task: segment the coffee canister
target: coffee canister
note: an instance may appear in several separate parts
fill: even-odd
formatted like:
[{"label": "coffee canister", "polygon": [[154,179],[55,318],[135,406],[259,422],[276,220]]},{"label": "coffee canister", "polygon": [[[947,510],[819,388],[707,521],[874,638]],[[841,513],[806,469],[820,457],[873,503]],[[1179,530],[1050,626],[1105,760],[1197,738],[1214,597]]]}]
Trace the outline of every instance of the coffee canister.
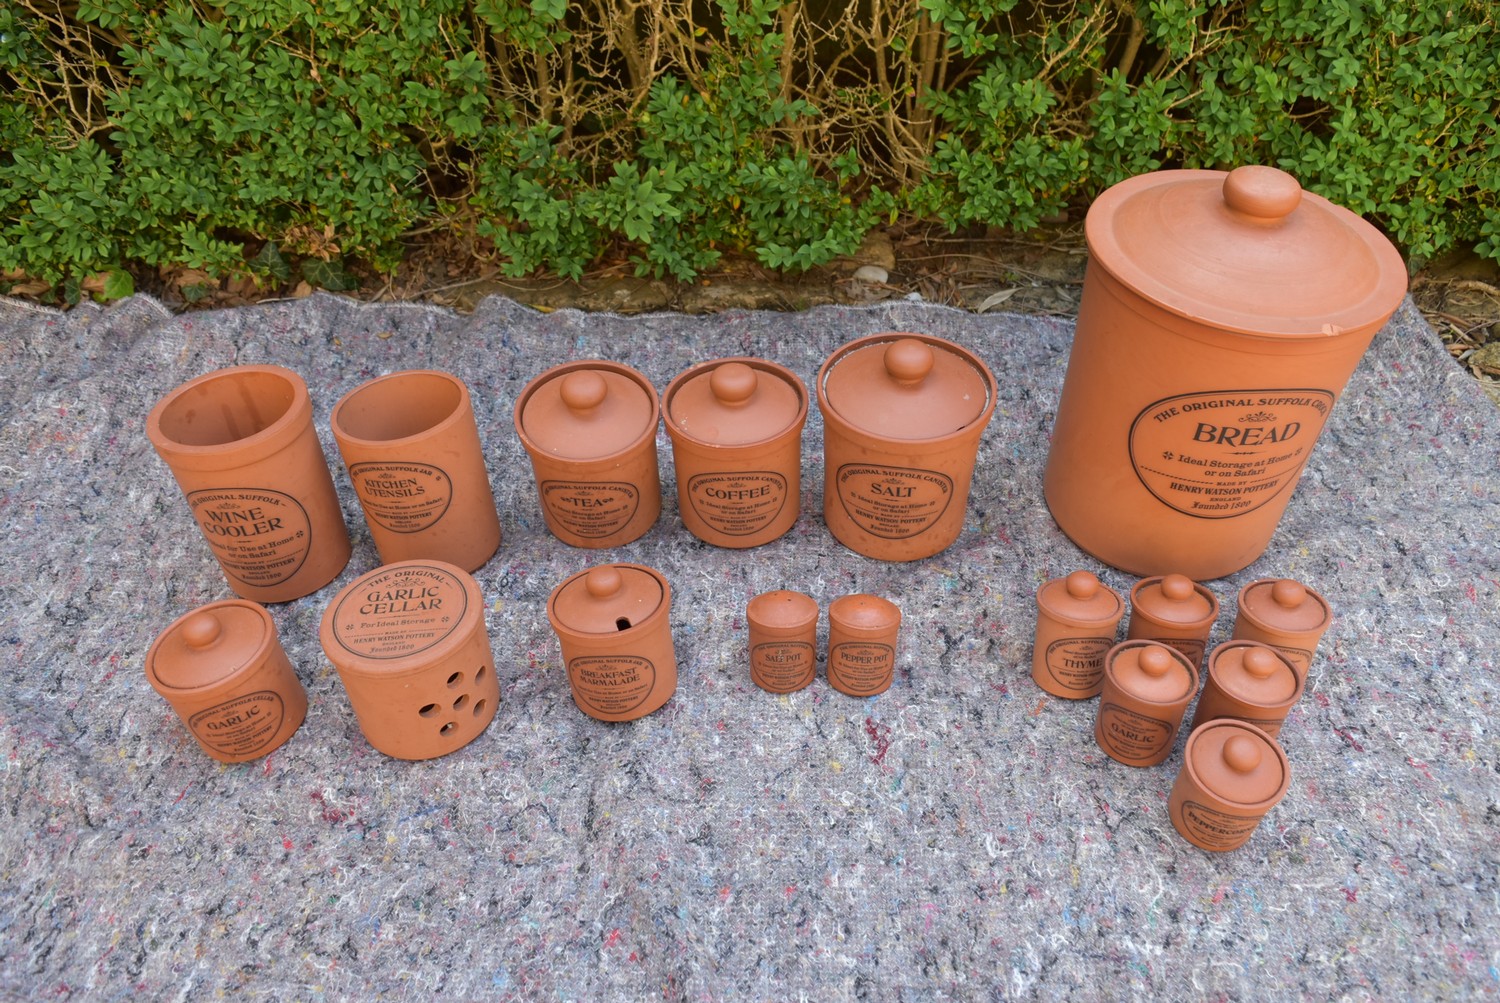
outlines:
[{"label": "coffee canister", "polygon": [[1080,570],[1044,583],[1037,591],[1037,619],[1032,658],[1032,677],[1041,688],[1053,695],[1069,699],[1082,699],[1097,695],[1102,687],[1105,655],[1114,645],[1119,622],[1124,615],[1124,602],[1118,594],[1100,582],[1092,572]]},{"label": "coffee canister", "polygon": [[532,462],[542,511],[549,530],[561,541],[579,548],[606,548],[633,542],[648,531],[660,515],[660,478],[655,439],[660,415],[659,399],[653,385],[640,373],[626,365],[600,360],[585,360],[561,364],[545,371],[528,384],[516,402],[514,417],[515,428]]},{"label": "coffee canister", "polygon": [[1154,766],[1168,758],[1187,708],[1197,691],[1199,678],[1195,667],[1176,649],[1149,641],[1122,641],[1106,655],[1105,675],[1095,729],[1096,742],[1112,758],[1126,765],[1138,767]]},{"label": "coffee canister", "polygon": [[751,680],[762,689],[772,693],[789,693],[805,688],[815,679],[817,668],[816,636],[820,610],[817,601],[802,593],[785,589],[758,594],[748,602],[746,611],[749,633],[748,650]]},{"label": "coffee canister", "polygon": [[483,596],[475,579],[457,566],[445,562],[416,560],[384,566],[359,578],[342,589],[326,609],[319,631],[322,648],[339,673],[364,737],[377,751],[404,760],[426,760],[456,751],[480,736],[495,717],[501,696],[485,621]]},{"label": "coffee canister", "polygon": [[222,762],[237,763],[265,756],[286,742],[304,722],[307,706],[306,694],[281,645],[270,613],[256,603],[238,599],[207,604],[176,619],[153,643],[145,659],[146,676],[154,689],[171,704],[205,753]]},{"label": "coffee canister", "polygon": [[229,586],[239,597],[276,604],[305,596],[331,582],[344,568],[352,551],[328,464],[313,425],[313,409],[305,382],[293,371],[274,365],[235,366],[207,373],[172,390],[155,405],[147,417],[147,437],[177,479],[195,520],[225,574]]},{"label": "coffee canister", "polygon": [[1318,644],[1332,621],[1331,609],[1326,599],[1300,582],[1289,579],[1260,579],[1246,584],[1239,592],[1233,637],[1256,641],[1274,647],[1286,657],[1302,678],[1306,679]]},{"label": "coffee canister", "polygon": [[1254,724],[1273,738],[1278,737],[1287,714],[1301,697],[1304,689],[1303,680],[1286,657],[1270,647],[1253,641],[1231,640],[1216,647],[1209,655],[1204,686],[1195,711],[1192,727],[1220,718],[1232,718]]},{"label": "coffee canister", "polygon": [[637,564],[616,563],[598,566],[570,576],[552,590],[547,606],[547,615],[559,639],[575,703],[585,713],[602,721],[631,721],[660,709],[674,693],[677,685],[677,668],[670,622],[671,589],[666,578],[657,570]]},{"label": "coffee canister", "polygon": [[1116,567],[1142,576],[1178,571],[1200,581],[1221,577],[1249,565],[1265,550],[1330,412],[1365,350],[1405,296],[1408,275],[1400,254],[1376,228],[1347,210],[1301,188],[1293,177],[1274,168],[1247,165],[1230,172],[1199,170],[1162,171],[1125,180],[1103,193],[1089,209],[1086,226],[1090,257],[1071,355],[1043,479],[1046,500],[1059,527],[1083,550]]},{"label": "coffee canister", "polygon": [[1201,668],[1210,633],[1219,613],[1218,597],[1205,586],[1176,573],[1146,578],[1137,582],[1130,594],[1131,610],[1127,628],[1127,640],[1153,640],[1168,644],[1185,655],[1196,669]]},{"label": "coffee canister", "polygon": [[1251,724],[1221,718],[1192,730],[1185,747],[1183,763],[1169,796],[1169,816],[1179,832],[1192,843],[1208,851],[1232,851],[1249,840],[1262,819],[1287,793],[1292,778],[1287,756],[1276,740]]},{"label": "coffee canister", "polygon": [[780,537],[792,527],[800,512],[801,433],[807,414],[808,400],[805,386],[790,370],[762,359],[731,358],[703,363],[680,374],[668,387],[663,397],[663,412],[673,451],[680,514],[685,527],[698,538],[714,545],[729,548],[752,548]]},{"label": "coffee canister", "polygon": [[857,339],[831,353],[817,377],[817,398],[824,422],[824,517],[829,530],[843,545],[865,556],[888,561],[910,561],[931,556],[950,546],[960,534],[981,436],[995,409],[997,388],[991,371],[976,355],[949,341],[925,334],[885,333]]}]

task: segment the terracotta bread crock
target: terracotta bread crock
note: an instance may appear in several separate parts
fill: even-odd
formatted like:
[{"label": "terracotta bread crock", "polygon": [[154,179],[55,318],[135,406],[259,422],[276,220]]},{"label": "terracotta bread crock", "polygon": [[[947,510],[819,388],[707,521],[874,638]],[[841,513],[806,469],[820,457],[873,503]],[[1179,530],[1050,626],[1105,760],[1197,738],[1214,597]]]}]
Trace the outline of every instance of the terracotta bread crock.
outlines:
[{"label": "terracotta bread crock", "polygon": [[1377,229],[1347,210],[1302,189],[1290,175],[1270,167],[1245,166],[1228,173],[1200,170],[1162,171],[1129,179],[1105,191],[1090,208],[1085,225],[1090,255],[1073,345],[1044,475],[1045,498],[1058,525],[1082,549],[1109,564],[1140,576],[1178,571],[1198,581],[1219,578],[1245,567],[1264,552],[1334,404],[1369,343],[1406,295],[1407,272],[1400,254]]},{"label": "terracotta bread crock", "polygon": [[460,567],[443,562],[419,560],[386,565],[348,584],[330,603],[321,622],[320,640],[327,656],[337,669],[365,738],[377,751],[402,760],[429,760],[456,751],[482,734],[497,713],[500,695],[494,660],[484,620],[484,602],[478,583]]},{"label": "terracotta bread crock", "polygon": [[1160,641],[1175,648],[1189,658],[1195,669],[1201,667],[1210,632],[1219,614],[1219,605],[1216,595],[1206,587],[1178,573],[1141,579],[1133,588],[1130,595],[1131,609],[1127,630],[1127,640],[1145,639]]},{"label": "terracotta bread crock", "polygon": [[1117,630],[1124,613],[1124,602],[1118,594],[1101,583],[1093,573],[1081,570],[1045,583],[1038,589],[1036,598],[1038,613],[1032,660],[1032,677],[1040,687],[1050,694],[1068,699],[1082,699],[1097,695],[1102,687],[1105,655],[1115,643]]},{"label": "terracotta bread crock", "polygon": [[1176,829],[1193,844],[1211,852],[1233,850],[1248,841],[1264,816],[1287,794],[1291,776],[1288,759],[1277,741],[1253,725],[1235,720],[1217,720],[1194,729],[1187,740],[1183,764],[1169,796],[1169,814]]},{"label": "terracotta bread crock", "polygon": [[746,605],[749,636],[748,650],[751,680],[762,689],[772,693],[787,693],[806,688],[815,679],[817,667],[816,636],[820,610],[816,601],[803,593],[781,590],[759,594]]},{"label": "terracotta bread crock", "polygon": [[660,709],[674,693],[677,685],[677,668],[670,624],[671,589],[665,577],[650,567],[621,563],[597,566],[569,577],[552,590],[546,610],[560,643],[575,703],[585,714],[603,721],[631,721]]},{"label": "terracotta bread crock", "polygon": [[174,389],[154,406],[147,419],[147,435],[183,491],[194,518],[237,596],[275,604],[306,596],[332,581],[345,567],[352,550],[330,471],[313,425],[313,411],[305,382],[295,373],[276,365],[230,367],[205,374]]},{"label": "terracotta bread crock", "polygon": [[265,756],[286,742],[303,723],[307,707],[305,692],[280,643],[272,618],[262,606],[245,600],[227,600],[205,605],[175,620],[154,642],[145,658],[146,675],[152,687],[172,705],[202,749],[214,759],[230,764]]},{"label": "terracotta bread crock", "polygon": [[1106,657],[1105,676],[1095,730],[1096,743],[1112,758],[1128,766],[1145,767],[1157,765],[1168,757],[1187,708],[1197,691],[1199,679],[1196,669],[1182,653],[1166,645],[1148,641],[1125,641],[1115,646]]},{"label": "terracotta bread crock", "polygon": [[445,372],[423,370],[392,373],[366,382],[341,399],[331,413],[331,427],[383,564],[419,559],[439,560],[472,572],[484,564],[500,546],[501,530],[468,390],[460,379]]},{"label": "terracotta bread crock", "polygon": [[992,373],[976,355],[949,341],[925,334],[885,333],[858,339],[832,352],[817,377],[817,398],[824,422],[825,475],[824,516],[830,532],[845,546],[870,558],[892,561],[910,561],[932,556],[955,542],[962,528],[980,439],[995,409],[997,388]]},{"label": "terracotta bread crock", "polygon": [[791,529],[799,514],[801,435],[809,403],[805,387],[791,371],[767,361],[750,358],[732,358],[703,363],[684,372],[670,383],[663,397],[663,415],[672,444],[680,513],[685,527],[698,538],[713,545],[730,548],[749,548],[772,541]]},{"label": "terracotta bread crock", "polygon": [[550,531],[561,541],[579,548],[607,548],[633,542],[648,531],[660,515],[660,478],[655,439],[660,415],[659,399],[650,381],[629,366],[598,360],[585,360],[562,364],[545,371],[528,384],[517,401],[514,414],[515,428],[532,461],[544,518]]},{"label": "terracotta bread crock", "polygon": [[1216,647],[1209,657],[1204,688],[1195,711],[1192,728],[1218,718],[1233,718],[1254,724],[1273,738],[1277,737],[1290,710],[1301,697],[1304,689],[1303,680],[1286,657],[1274,649],[1254,641],[1231,640]]},{"label": "terracotta bread crock", "polygon": [[902,615],[898,606],[889,600],[874,595],[854,594],[835,599],[830,605],[827,671],[830,685],[848,695],[860,697],[872,696],[886,691],[892,683]]},{"label": "terracotta bread crock", "polygon": [[1287,658],[1302,679],[1306,679],[1319,642],[1331,623],[1331,609],[1326,599],[1300,582],[1288,579],[1260,579],[1247,584],[1239,591],[1236,617],[1232,637],[1256,641],[1275,648]]}]

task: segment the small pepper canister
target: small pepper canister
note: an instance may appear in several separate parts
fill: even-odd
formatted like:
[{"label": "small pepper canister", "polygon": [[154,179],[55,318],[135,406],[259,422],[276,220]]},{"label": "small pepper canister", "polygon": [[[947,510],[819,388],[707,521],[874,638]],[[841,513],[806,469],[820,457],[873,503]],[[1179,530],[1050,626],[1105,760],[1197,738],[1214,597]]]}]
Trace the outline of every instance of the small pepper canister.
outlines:
[{"label": "small pepper canister", "polygon": [[663,397],[663,415],[672,442],[680,513],[685,527],[704,542],[727,548],[748,548],[772,541],[787,532],[799,516],[801,435],[809,404],[805,386],[789,369],[757,358],[729,358],[700,364],[680,374],[668,387]]},{"label": "small pepper canister", "polygon": [[1301,678],[1306,679],[1318,644],[1331,622],[1331,609],[1326,599],[1300,582],[1288,579],[1261,579],[1249,583],[1240,589],[1233,637],[1257,641],[1275,648],[1287,657]]},{"label": "small pepper canister", "polygon": [[468,389],[462,380],[444,371],[419,370],[392,373],[364,383],[343,397],[333,408],[330,424],[383,564],[420,559],[443,561],[471,572],[484,564],[500,546],[501,530]]},{"label": "small pepper canister", "polygon": [[425,760],[455,752],[482,734],[496,715],[500,694],[490,642],[485,626],[483,597],[475,579],[457,566],[443,562],[418,560],[386,565],[348,584],[330,603],[321,622],[320,642],[339,674],[365,739],[378,751],[402,760]]},{"label": "small pepper canister", "polygon": [[823,517],[832,535],[853,551],[878,560],[907,561],[930,557],[951,545],[961,532],[980,439],[995,409],[997,389],[993,375],[978,356],[951,342],[927,334],[883,333],[855,340],[831,353],[817,377],[817,398],[824,421],[825,476]]},{"label": "small pepper canister", "polygon": [[1038,616],[1032,659],[1032,677],[1040,687],[1050,694],[1067,699],[1081,699],[1097,695],[1102,687],[1105,655],[1114,644],[1119,623],[1124,614],[1124,603],[1119,595],[1101,583],[1093,573],[1080,570],[1045,583],[1037,591]]},{"label": "small pepper canister", "polygon": [[1206,587],[1178,573],[1141,579],[1133,588],[1130,595],[1131,611],[1127,631],[1127,640],[1146,639],[1164,642],[1179,650],[1190,659],[1195,669],[1201,668],[1211,629],[1219,613],[1218,598]]},{"label": "small pepper canister", "polygon": [[306,384],[296,373],[277,365],[234,366],[205,374],[172,390],[155,405],[147,417],[147,436],[177,480],[199,527],[236,595],[259,602],[280,603],[305,596],[328,584],[343,570],[351,553],[350,541],[326,459],[313,425],[313,411]]},{"label": "small pepper canister", "polygon": [[1219,718],[1233,718],[1254,724],[1273,738],[1278,737],[1287,714],[1303,694],[1304,681],[1286,657],[1274,649],[1254,641],[1231,640],[1216,647],[1209,655],[1204,688],[1195,711],[1192,728]]},{"label": "small pepper canister", "polygon": [[664,575],[640,564],[604,564],[568,577],[553,590],[547,603],[547,615],[559,639],[575,703],[584,713],[603,721],[632,721],[662,707],[677,689],[677,668],[670,624],[670,587]]},{"label": "small pepper canister", "polygon": [[748,650],[751,680],[762,689],[774,693],[789,693],[807,687],[817,675],[816,636],[820,610],[816,601],[803,593],[779,590],[760,594],[751,599],[747,607],[749,638]]},{"label": "small pepper canister", "polygon": [[172,705],[204,751],[215,759],[230,764],[265,756],[286,742],[303,723],[307,707],[305,692],[280,643],[272,619],[263,606],[244,600],[229,600],[208,604],[178,618],[154,641],[145,658],[146,677],[154,689]]},{"label": "small pepper canister", "polygon": [[1105,675],[1095,730],[1096,741],[1107,754],[1125,765],[1139,767],[1155,766],[1169,756],[1184,714],[1198,689],[1198,673],[1187,657],[1174,648],[1151,641],[1126,641],[1112,648],[1106,658]]},{"label": "small pepper canister", "polygon": [[1193,729],[1186,744],[1183,763],[1169,796],[1169,816],[1183,837],[1203,849],[1220,852],[1234,849],[1247,842],[1262,819],[1287,793],[1291,775],[1287,757],[1277,741],[1253,725],[1236,720],[1220,719]]},{"label": "small pepper canister", "polygon": [[660,414],[659,399],[653,386],[643,375],[626,365],[598,360],[565,363],[539,374],[520,394],[514,412],[514,425],[531,459],[543,514],[550,531],[561,541],[579,548],[607,548],[637,540],[650,529],[660,515],[660,478],[655,438]]},{"label": "small pepper canister", "polygon": [[848,695],[861,697],[877,695],[888,689],[892,683],[902,614],[898,606],[887,599],[868,594],[854,594],[837,598],[829,605],[829,630],[827,672],[830,685]]}]

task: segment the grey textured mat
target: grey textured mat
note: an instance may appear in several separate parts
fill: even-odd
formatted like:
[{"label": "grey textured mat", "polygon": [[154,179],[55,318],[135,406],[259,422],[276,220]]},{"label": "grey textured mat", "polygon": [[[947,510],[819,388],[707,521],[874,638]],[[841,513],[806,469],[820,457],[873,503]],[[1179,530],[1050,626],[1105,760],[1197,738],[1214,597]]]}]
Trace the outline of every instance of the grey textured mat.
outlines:
[{"label": "grey textured mat", "polygon": [[[1500,991],[1500,756],[1495,673],[1500,627],[1500,414],[1459,371],[1409,303],[1377,338],[1333,416],[1268,553],[1247,571],[1210,584],[1225,605],[1213,641],[1227,639],[1239,584],[1268,574],[1298,577],[1331,599],[1337,618],[1283,737],[1295,774],[1290,792],[1242,850],[1214,856],[1186,844],[1168,822],[1165,803],[1181,754],[1148,771],[1114,764],[1091,741],[1096,703],[1049,699],[1028,678],[1035,587],[1045,578],[1086,566],[1123,591],[1133,580],[1081,555],[1054,526],[1040,497],[1040,474],[1072,329],[1066,321],[974,315],[918,304],[708,317],[541,314],[495,299],[470,316],[316,296],[306,301],[174,317],[147,299],[55,315],[0,301],[0,530],[4,533],[0,809],[0,988],[24,999],[919,1000],[1029,998],[1494,998]],[[501,678],[502,710],[483,737],[446,759],[407,764],[371,751],[317,642],[318,620],[338,587],[378,563],[344,473],[335,474],[356,549],[348,570],[321,593],[270,609],[311,701],[304,728],[269,759],[232,767],[208,760],[142,675],[153,636],[187,608],[231,594],[142,427],[150,404],[179,382],[221,365],[271,361],[306,377],[329,458],[328,410],[345,391],[381,371],[445,367],[470,382],[506,537],[479,575]],[[857,335],[887,329],[927,330],[977,350],[998,374],[1002,398],[984,439],[965,531],[947,553],[906,566],[866,560],[835,543],[821,524],[821,420],[813,408],[804,441],[804,516],[785,539],[748,553],[700,546],[678,523],[666,435],[659,438],[667,497],[661,522],[644,540],[611,552],[572,551],[547,535],[510,413],[517,392],[537,372],[568,357],[610,357],[639,367],[660,387],[691,363],[730,354],[764,355],[811,379],[828,351]],[[611,558],[651,564],[670,578],[681,686],[663,711],[630,725],[601,725],[575,709],[543,604],[565,575]],[[856,701],[817,683],[787,698],[753,688],[744,665],[746,598],[781,586],[829,599],[859,590],[895,597],[907,613],[896,683],[883,697]]]}]

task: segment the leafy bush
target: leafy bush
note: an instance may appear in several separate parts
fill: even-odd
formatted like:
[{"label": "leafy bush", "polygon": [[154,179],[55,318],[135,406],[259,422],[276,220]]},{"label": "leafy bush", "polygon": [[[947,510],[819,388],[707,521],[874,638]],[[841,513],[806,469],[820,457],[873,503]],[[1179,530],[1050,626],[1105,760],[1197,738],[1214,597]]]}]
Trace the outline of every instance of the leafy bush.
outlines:
[{"label": "leafy bush", "polygon": [[639,273],[690,279],[732,254],[752,255],[769,268],[798,271],[851,251],[877,220],[911,217],[1024,229],[1130,175],[1163,167],[1277,163],[1317,191],[1377,221],[1416,260],[1465,243],[1500,259],[1500,131],[1496,123],[1500,34],[1484,0],[1331,0],[1314,6],[1292,0],[847,0],[524,0],[402,0],[386,5],[300,0],[82,0],[74,10],[22,0],[0,9],[0,274],[121,292],[125,265],[288,278],[290,256],[310,279],[337,285],[346,259],[389,270],[414,234],[451,233],[514,276],[543,270],[576,277],[609,253],[626,252]]}]

